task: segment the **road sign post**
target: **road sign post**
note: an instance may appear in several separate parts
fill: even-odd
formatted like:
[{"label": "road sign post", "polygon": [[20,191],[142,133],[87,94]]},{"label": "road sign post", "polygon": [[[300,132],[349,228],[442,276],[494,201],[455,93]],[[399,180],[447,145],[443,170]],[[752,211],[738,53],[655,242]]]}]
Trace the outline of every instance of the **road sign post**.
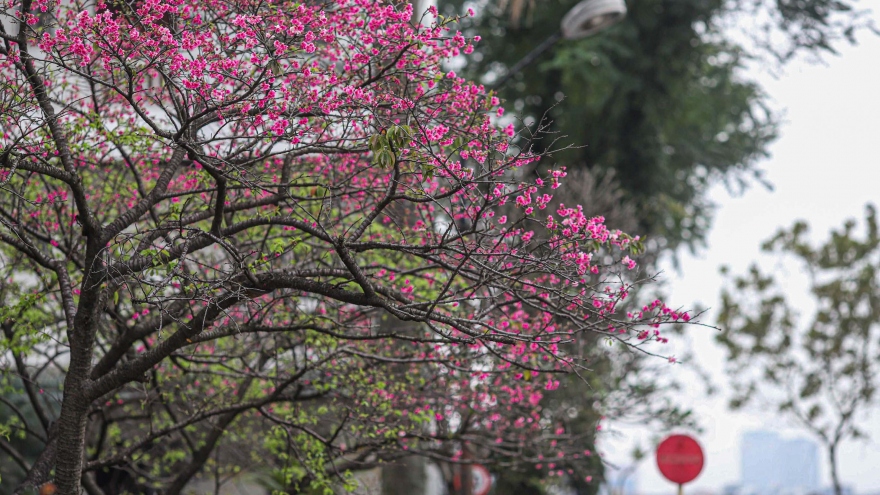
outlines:
[{"label": "road sign post", "polygon": [[[478,464],[474,464],[469,466],[461,466],[462,469],[468,469],[469,473],[468,480],[471,487],[465,492],[471,495],[487,495],[491,489],[493,480],[491,474],[487,468]],[[453,487],[457,492],[463,488],[462,477],[460,473],[455,473],[453,480]]]},{"label": "road sign post", "polygon": [[704,464],[704,457],[702,449],[697,441],[688,435],[671,435],[657,446],[656,456],[657,464],[661,474],[669,480],[678,485],[678,495],[683,495],[683,485],[695,479],[700,473]]}]

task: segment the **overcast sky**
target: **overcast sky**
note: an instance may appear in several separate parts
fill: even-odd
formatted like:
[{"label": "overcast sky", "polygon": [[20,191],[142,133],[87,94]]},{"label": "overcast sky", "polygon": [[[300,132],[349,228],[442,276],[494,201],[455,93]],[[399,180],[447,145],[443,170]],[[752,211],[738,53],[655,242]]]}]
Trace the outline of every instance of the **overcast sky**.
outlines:
[{"label": "overcast sky", "polygon": [[[761,82],[777,108],[786,110],[780,139],[771,147],[772,157],[760,163],[775,188],[772,192],[757,186],[734,198],[721,185],[710,190],[711,197],[720,204],[706,250],[696,256],[684,256],[680,274],[669,268],[663,274],[673,295],[669,300],[676,305],[717,307],[721,283],[717,267],[727,263],[734,273],[742,273],[752,260],[760,258],[759,245],[781,227],[803,218],[810,223],[814,240],[824,239],[830,229],[841,225],[846,218],[863,218],[864,204],[880,201],[880,37],[863,35],[858,46],[843,46],[839,57],[826,57],[824,66],[796,60],[777,77],[756,68],[749,75]],[[726,409],[726,396],[709,399],[695,395],[683,402],[696,410],[707,429],[700,439],[706,452],[706,465],[702,474],[686,491],[716,490],[739,479],[739,436],[749,429],[780,429],[781,419],[766,412],[729,413]],[[871,441],[847,444],[840,455],[840,477],[860,493],[880,491],[880,414],[876,414],[869,430],[873,435]],[[690,331],[699,362],[722,385],[722,352],[712,341],[711,331],[693,327]],[[627,446],[637,441],[645,442],[648,436],[630,426],[608,424],[623,437],[605,439],[606,456],[610,461],[625,462]],[[640,467],[637,474],[639,493],[673,493],[675,487],[661,478],[652,455]],[[797,293],[800,283],[794,276],[791,289]],[[823,455],[823,483],[829,481]],[[682,372],[681,367],[670,366],[671,372]],[[712,309],[705,320],[715,321]],[[793,429],[786,434],[804,435]],[[804,295],[801,304],[809,305]]]}]

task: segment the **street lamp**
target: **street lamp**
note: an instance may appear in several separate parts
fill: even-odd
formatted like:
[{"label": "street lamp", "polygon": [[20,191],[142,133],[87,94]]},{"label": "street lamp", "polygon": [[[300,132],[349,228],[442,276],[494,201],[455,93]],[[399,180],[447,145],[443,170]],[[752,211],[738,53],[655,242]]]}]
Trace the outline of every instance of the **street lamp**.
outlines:
[{"label": "street lamp", "polygon": [[580,39],[594,34],[620,21],[625,17],[627,10],[623,0],[584,0],[576,5],[566,14],[561,23],[561,30],[563,38],[570,40]]},{"label": "street lamp", "polygon": [[583,0],[566,13],[561,22],[560,29],[544,41],[519,61],[498,81],[491,85],[491,89],[498,89],[518,73],[528,66],[561,39],[572,40],[581,39],[593,35],[618,22],[624,18],[627,11],[624,0]]}]

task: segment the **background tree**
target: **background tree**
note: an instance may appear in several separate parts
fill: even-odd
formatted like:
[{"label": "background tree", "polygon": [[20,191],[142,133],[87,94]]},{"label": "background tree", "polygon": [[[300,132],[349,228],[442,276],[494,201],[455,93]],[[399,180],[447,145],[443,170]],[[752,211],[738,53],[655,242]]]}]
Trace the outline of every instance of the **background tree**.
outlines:
[{"label": "background tree", "polygon": [[863,437],[866,433],[860,427],[875,404],[880,360],[880,280],[880,239],[875,208],[868,206],[863,231],[858,232],[852,220],[846,222],[843,228],[832,232],[830,238],[817,246],[810,242],[807,224],[799,222],[789,229],[781,231],[763,245],[764,251],[776,253],[797,264],[800,273],[808,274],[814,309],[808,319],[800,319],[791,295],[782,282],[753,265],[746,275],[733,277],[723,292],[718,323],[722,331],[716,339],[727,351],[727,370],[735,393],[730,406],[737,409],[753,402],[787,417],[820,440],[826,451],[835,494],[842,494],[837,461],[838,449],[842,442]]},{"label": "background tree", "polygon": [[[812,0],[789,2],[732,0],[629,0],[627,18],[599,35],[577,41],[562,41],[498,90],[514,115],[537,120],[546,115],[553,123],[553,130],[576,146],[542,161],[542,165],[614,172],[625,198],[636,208],[639,232],[656,241],[656,247],[672,254],[678,246],[700,247],[711,224],[713,202],[706,194],[709,184],[722,179],[738,189],[761,175],[755,161],[768,155],[768,146],[777,135],[777,118],[767,109],[767,99],[760,87],[743,76],[744,62],[757,56],[773,67],[801,53],[817,55],[834,51],[832,47],[845,40],[852,42],[859,29],[874,29],[868,15],[856,0]],[[466,73],[490,84],[558,29],[562,16],[579,0],[498,0],[481,8],[469,33],[483,37],[466,63]],[[446,13],[461,12],[466,0],[444,0]],[[730,27],[745,17],[749,25],[738,34]],[[751,40],[746,47],[733,39],[741,40]]]},{"label": "background tree", "polygon": [[[110,4],[64,3],[24,0],[5,10],[0,60],[0,245],[4,380],[23,389],[39,429],[25,432],[41,448],[16,491],[21,493],[53,480],[60,494],[153,490],[178,495],[197,476],[210,473],[217,481],[269,463],[281,491],[299,493],[352,485],[351,472],[412,453],[450,463],[493,462],[504,468],[579,451],[585,434],[566,431],[564,411],[540,406],[566,372],[589,373],[590,333],[637,348],[663,339],[661,325],[689,317],[658,302],[625,310],[627,296],[641,280],[627,276],[643,243],[572,206],[547,209],[566,172],[553,168],[525,178],[515,172],[541,158],[512,126],[497,126],[498,102],[477,85],[441,68],[443,61],[473,49],[469,39],[448,31],[448,21],[413,29],[410,8],[359,0],[319,3],[204,0]],[[63,382],[58,413],[47,406],[40,391],[49,378]],[[26,459],[11,443],[2,455]],[[128,473],[123,484],[112,470]]]}]

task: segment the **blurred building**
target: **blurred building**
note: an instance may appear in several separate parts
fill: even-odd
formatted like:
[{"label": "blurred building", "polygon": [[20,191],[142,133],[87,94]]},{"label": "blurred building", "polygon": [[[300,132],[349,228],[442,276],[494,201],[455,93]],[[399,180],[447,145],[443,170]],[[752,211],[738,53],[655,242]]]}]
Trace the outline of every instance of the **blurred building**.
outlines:
[{"label": "blurred building", "polygon": [[[834,495],[835,493],[833,487],[827,487],[815,493],[810,495]],[[855,491],[853,487],[849,485],[842,485],[841,490],[843,495],[855,495]]]},{"label": "blurred building", "polygon": [[752,431],[744,434],[741,439],[741,474],[739,487],[746,493],[757,495],[794,494],[807,494],[821,491],[819,475],[820,466],[818,445],[809,439],[786,439],[771,431]]},{"label": "blurred building", "polygon": [[635,470],[635,466],[631,466],[621,469],[607,466],[605,474],[606,478],[606,482],[598,492],[603,495],[634,495],[638,493],[637,488],[637,476]]}]

